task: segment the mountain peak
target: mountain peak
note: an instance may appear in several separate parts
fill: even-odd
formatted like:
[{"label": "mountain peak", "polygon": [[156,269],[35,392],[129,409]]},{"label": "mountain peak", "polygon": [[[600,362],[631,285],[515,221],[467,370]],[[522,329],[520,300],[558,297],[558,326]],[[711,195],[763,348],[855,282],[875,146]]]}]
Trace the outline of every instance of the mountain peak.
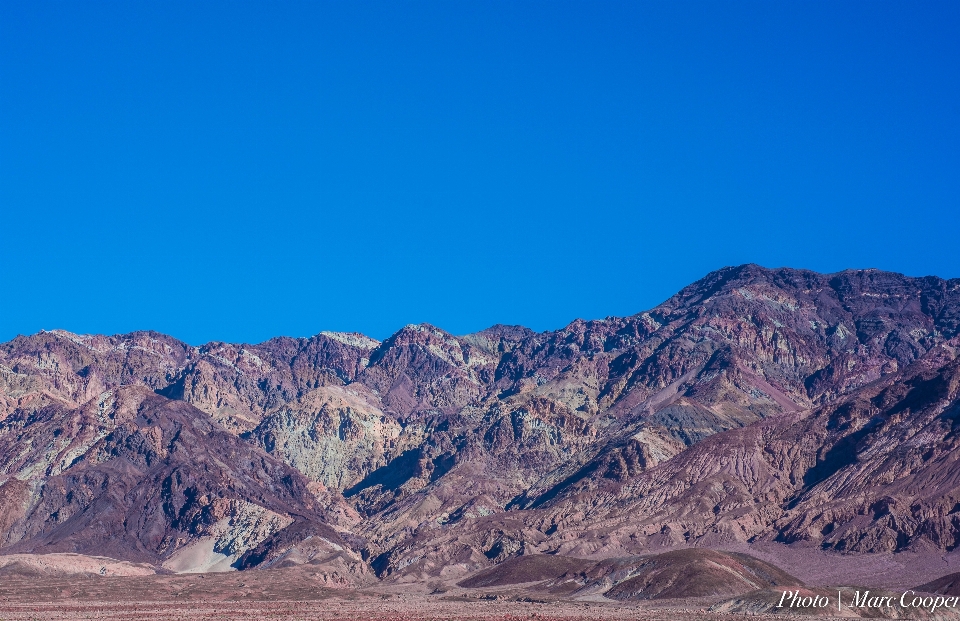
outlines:
[{"label": "mountain peak", "polygon": [[[950,516],[960,490],[922,487],[944,474],[926,462],[909,420],[923,428],[944,456],[951,450],[958,372],[947,366],[960,336],[960,281],[909,277],[879,270],[848,270],[833,274],[749,264],[713,271],[654,309],[629,317],[574,321],[559,330],[541,332],[502,324],[459,337],[427,323],[409,324],[381,342],[357,333],[322,332],[310,338],[279,337],[257,344],[212,343],[197,349],[155,333],[109,336],[42,333],[0,344],[0,493],[17,497],[0,507],[0,548],[12,541],[22,550],[42,549],[46,541],[92,553],[117,533],[85,534],[103,497],[79,494],[80,487],[114,481],[137,494],[108,498],[116,517],[130,514],[125,498],[150,499],[153,522],[140,538],[110,540],[118,555],[178,564],[151,532],[190,542],[189,532],[199,533],[246,569],[284,558],[313,559],[326,523],[337,524],[381,573],[432,575],[447,566],[477,567],[524,553],[633,554],[655,545],[679,546],[713,541],[742,543],[748,525],[752,537],[820,541],[875,552],[890,546],[955,546],[960,530]],[[844,480],[868,452],[890,482],[886,495],[861,507],[866,491],[820,482]],[[938,530],[933,534],[910,527],[912,506],[921,506]],[[837,508],[836,515],[816,517],[803,493]],[[614,538],[600,537],[598,520],[623,525]],[[929,496],[917,499],[896,486],[900,476]],[[910,463],[895,460],[892,449],[910,452]],[[238,525],[263,524],[255,538]],[[242,495],[251,476],[257,496]],[[861,451],[860,436],[873,438],[868,451]],[[79,490],[66,502],[58,489]],[[6,515],[5,506],[34,508]]]}]

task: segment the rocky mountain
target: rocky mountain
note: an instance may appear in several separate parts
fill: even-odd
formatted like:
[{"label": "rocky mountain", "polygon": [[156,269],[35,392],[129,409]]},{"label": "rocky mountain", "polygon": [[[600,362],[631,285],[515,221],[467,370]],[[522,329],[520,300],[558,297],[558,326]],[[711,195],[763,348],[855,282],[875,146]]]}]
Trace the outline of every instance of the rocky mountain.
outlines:
[{"label": "rocky mountain", "polygon": [[588,505],[592,509],[577,522],[587,527],[559,548],[572,553],[586,545],[593,552],[602,547],[671,545],[695,542],[705,545],[771,539],[787,543],[809,543],[843,552],[893,552],[908,549],[951,550],[958,546],[960,486],[955,418],[960,414],[960,342],[940,346],[895,375],[881,379],[825,406],[775,417],[709,438],[660,466],[624,478],[596,476],[581,477],[544,505],[551,522],[564,523]]},{"label": "rocky mountain", "polygon": [[298,532],[300,540],[311,536],[323,539],[329,551],[349,548],[332,524],[338,523],[337,506],[318,499],[311,483],[297,471],[218,427],[208,416],[188,404],[165,399],[140,386],[108,390],[81,407],[70,409],[56,403],[30,413],[16,412],[4,421],[0,463],[2,475],[0,521],[5,552],[98,554],[133,561],[154,563],[176,571],[199,571],[230,568],[242,555],[281,533]]},{"label": "rocky mountain", "polygon": [[748,265],[714,271],[655,308],[630,317],[575,322],[557,331],[540,333],[502,325],[460,337],[426,324],[408,326],[382,342],[357,334],[323,332],[311,338],[278,338],[259,344],[211,343],[197,348],[153,332],[97,337],[54,331],[18,337],[0,347],[0,552],[38,551],[93,553],[180,569],[245,568],[360,553],[379,576],[405,580],[464,575],[518,555],[548,552],[596,558],[643,554],[652,548],[774,541],[853,553],[923,549],[952,550],[960,539],[953,455],[960,317],[960,279],[912,278],[871,269],[825,274]]}]

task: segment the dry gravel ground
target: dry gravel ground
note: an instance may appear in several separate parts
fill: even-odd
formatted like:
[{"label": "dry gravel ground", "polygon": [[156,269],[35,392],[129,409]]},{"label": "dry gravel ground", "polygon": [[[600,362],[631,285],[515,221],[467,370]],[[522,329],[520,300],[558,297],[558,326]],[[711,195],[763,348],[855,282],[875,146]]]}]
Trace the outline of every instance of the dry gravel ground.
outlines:
[{"label": "dry gravel ground", "polygon": [[307,620],[354,621],[374,620],[391,621],[411,620],[424,621],[544,621],[619,620],[672,621],[679,619],[730,619],[734,616],[704,612],[711,602],[673,600],[659,603],[624,604],[615,602],[549,602],[515,601],[511,591],[419,593],[417,585],[361,590],[338,590],[320,587],[309,570],[297,569],[223,574],[115,577],[87,576],[0,576],[0,621],[29,620],[144,620],[157,621],[282,619],[293,621]]},{"label": "dry gravel ground", "polygon": [[[415,599],[385,601],[365,598],[349,601],[332,598],[318,601],[284,601],[160,602],[148,602],[140,604],[122,604],[114,602],[68,602],[26,605],[0,604],[0,620],[148,620],[152,621],[241,620],[279,619],[294,621],[339,620],[416,621],[602,621],[611,620],[675,621],[679,619],[704,620],[742,618],[738,615],[713,614],[694,609],[672,608],[655,609],[597,604],[582,605],[567,603],[557,605],[515,602],[463,602]],[[790,618],[765,615],[765,619]]]}]

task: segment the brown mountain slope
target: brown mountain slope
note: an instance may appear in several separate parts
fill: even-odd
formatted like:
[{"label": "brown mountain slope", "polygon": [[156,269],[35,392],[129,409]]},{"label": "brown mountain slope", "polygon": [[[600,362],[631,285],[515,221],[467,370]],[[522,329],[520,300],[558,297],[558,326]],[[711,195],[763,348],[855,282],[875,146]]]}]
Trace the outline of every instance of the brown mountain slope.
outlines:
[{"label": "brown mountain slope", "polygon": [[[632,318],[574,323],[563,331],[526,337],[503,357],[497,371],[500,392],[486,409],[464,408],[469,417],[448,426],[437,424],[424,447],[453,446],[452,463],[441,478],[408,475],[417,484],[374,504],[382,518],[362,525],[375,555],[386,551],[401,564],[416,556],[411,551],[438,525],[467,513],[481,498],[484,508],[534,508],[550,502],[571,485],[601,486],[625,481],[674,457],[712,434],[753,424],[769,414],[794,415],[818,400],[827,403],[886,374],[892,374],[956,332],[956,299],[960,286],[956,281],[910,279],[874,271],[845,273],[830,277],[790,270],[763,270],[749,266],[717,272],[664,304],[658,318],[677,317],[657,327],[649,323],[655,311]],[[677,524],[657,523],[656,532],[644,534],[660,545],[676,545],[695,537]],[[534,400],[554,406],[536,408],[545,412],[562,407],[568,412],[561,426],[542,416],[503,418],[511,409],[529,414]],[[620,389],[618,401],[594,415],[588,404],[591,385],[608,396]],[[585,519],[577,507],[555,525]],[[741,528],[738,535],[715,533],[719,540],[748,539]],[[524,445],[526,429],[542,435],[538,441]],[[488,552],[477,539],[467,557]],[[683,500],[695,504],[703,502],[696,491]],[[554,450],[556,457],[543,461],[544,449]],[[752,510],[740,517],[748,522],[757,519]],[[845,323],[860,327],[859,333],[846,332]],[[658,373],[640,381],[643,368]],[[725,321],[733,328],[722,333],[717,327]],[[620,362],[634,356],[630,371]],[[563,370],[551,378],[546,375],[550,368]],[[607,501],[600,496],[588,502],[603,505]],[[823,372],[832,365],[844,373]],[[525,382],[533,368],[534,384]],[[652,330],[638,338],[644,325]],[[715,503],[705,508],[712,517]]]},{"label": "brown mountain slope", "polygon": [[246,551],[287,528],[326,540],[328,549],[347,548],[337,531],[326,523],[336,518],[334,511],[323,508],[309,490],[309,483],[299,473],[218,427],[206,415],[186,403],[171,401],[142,388],[126,388],[103,393],[99,399],[75,410],[53,405],[26,416],[11,415],[0,426],[0,493],[5,496],[3,521],[7,526],[3,534],[4,552],[76,552],[165,565],[176,570],[227,568]]},{"label": "brown mountain slope", "polygon": [[[400,513],[386,512],[396,524],[413,517],[416,525],[390,531],[375,568],[383,575],[397,574],[398,579],[423,579],[459,567],[462,572],[516,555],[545,552],[596,558],[638,554],[653,548],[684,546],[722,546],[753,541],[776,541],[850,553],[953,550],[960,536],[957,432],[954,420],[960,400],[960,349],[953,343],[937,348],[907,368],[820,408],[768,418],[746,427],[715,434],[661,464],[625,477],[609,477],[593,472],[567,485],[539,508],[465,517],[466,511],[453,512],[447,519],[431,521],[429,508],[460,502],[467,477],[460,468],[399,503]],[[382,519],[366,528],[381,534],[387,525]]]},{"label": "brown mountain slope", "polygon": [[812,411],[772,418],[747,427],[712,436],[666,463],[623,481],[583,478],[548,503],[550,519],[569,534],[559,549],[569,554],[596,553],[606,547],[719,543],[768,537],[789,543],[805,542],[841,551],[875,552],[925,548],[951,550],[957,545],[960,528],[956,510],[960,495],[956,423],[960,398],[960,362],[955,344],[939,348],[895,376],[882,379],[838,401]]},{"label": "brown mountain slope", "polygon": [[[104,439],[95,423],[65,425],[66,412],[84,412],[89,421],[118,388],[139,386],[205,412],[206,421],[258,455],[269,453],[314,482],[310,489],[332,506],[329,515],[367,540],[365,551],[381,572],[419,571],[423,551],[465,573],[479,565],[543,547],[620,554],[647,544],[674,545],[695,541],[739,541],[772,533],[784,541],[817,543],[848,550],[900,549],[921,544],[947,548],[955,526],[936,500],[915,509],[888,502],[864,509],[848,498],[869,493],[839,475],[867,462],[843,460],[845,448],[875,437],[878,456],[885,442],[905,442],[908,432],[872,422],[879,391],[913,379],[904,369],[944,356],[960,331],[960,280],[913,278],[869,269],[830,274],[747,265],[713,272],[655,308],[631,317],[575,322],[558,331],[539,333],[503,325],[459,338],[427,324],[408,326],[381,343],[358,334],[322,333],[307,339],[279,338],[256,345],[213,343],[196,348],[152,332],[106,337],[47,332],[0,344],[0,416],[9,430],[0,439],[7,479],[0,493],[16,501],[0,510],[0,525],[18,523],[19,505],[32,506],[47,480],[66,475],[77,456]],[[939,490],[952,485],[950,476],[894,467],[906,454],[867,466],[855,476],[919,477],[907,487]],[[295,528],[246,548],[253,558],[277,558]],[[844,423],[792,431],[830,416]],[[952,441],[940,434],[938,455],[950,455]],[[146,446],[142,429],[123,441]],[[830,505],[830,515],[817,517],[811,507]],[[60,437],[37,430],[63,426]],[[195,434],[189,441],[209,444],[207,435]],[[916,416],[913,407],[890,417]],[[891,499],[908,492],[890,487]]]},{"label": "brown mountain slope", "polygon": [[59,329],[30,336],[20,336],[0,346],[0,420],[16,409],[35,410],[51,403],[79,406],[96,398],[107,389],[127,385],[141,385],[153,389],[163,388],[194,355],[194,348],[172,338],[155,332],[137,332],[121,336],[75,335]]},{"label": "brown mountain slope", "polygon": [[528,592],[578,597],[601,594],[608,598],[622,601],[692,597],[720,597],[740,595],[760,589],[774,587],[803,586],[798,579],[767,563],[748,555],[701,549],[687,549],[637,557],[619,557],[599,561],[565,556],[536,554],[511,558],[495,566],[476,573],[458,583],[460,587],[472,589],[513,585],[527,585]]}]

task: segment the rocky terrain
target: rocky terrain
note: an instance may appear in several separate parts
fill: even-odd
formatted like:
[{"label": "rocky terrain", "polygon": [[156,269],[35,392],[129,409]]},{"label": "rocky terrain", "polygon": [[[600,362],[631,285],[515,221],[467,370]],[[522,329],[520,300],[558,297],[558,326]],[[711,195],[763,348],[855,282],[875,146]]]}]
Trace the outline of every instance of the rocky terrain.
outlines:
[{"label": "rocky terrain", "polygon": [[[727,556],[712,562],[737,573],[764,561],[728,556],[762,545],[843,555],[924,554],[947,557],[960,543],[960,468],[957,457],[960,374],[960,279],[912,278],[871,269],[825,274],[745,265],[713,272],[653,309],[629,317],[575,322],[557,331],[538,333],[520,327],[500,326],[458,337],[426,324],[407,326],[381,343],[359,334],[322,332],[310,338],[278,338],[259,344],[210,343],[197,348],[153,332],[101,337],[53,330],[0,343],[0,554],[84,554],[181,573],[310,565],[332,582],[356,587],[373,582],[453,585],[490,568],[541,556],[595,563],[699,546]],[[620,579],[609,579],[597,593],[608,599],[637,598],[659,579],[633,562]],[[685,573],[707,562],[693,557],[682,562]],[[585,581],[593,568],[565,568]]]},{"label": "rocky terrain", "polygon": [[625,601],[726,596],[740,595],[761,589],[775,587],[803,587],[801,581],[776,567],[748,555],[693,548],[646,556],[611,558],[598,561],[558,555],[526,555],[512,558],[459,582],[458,586],[467,588],[494,587],[534,583],[533,591],[547,594],[568,596],[603,595],[609,599]]}]

